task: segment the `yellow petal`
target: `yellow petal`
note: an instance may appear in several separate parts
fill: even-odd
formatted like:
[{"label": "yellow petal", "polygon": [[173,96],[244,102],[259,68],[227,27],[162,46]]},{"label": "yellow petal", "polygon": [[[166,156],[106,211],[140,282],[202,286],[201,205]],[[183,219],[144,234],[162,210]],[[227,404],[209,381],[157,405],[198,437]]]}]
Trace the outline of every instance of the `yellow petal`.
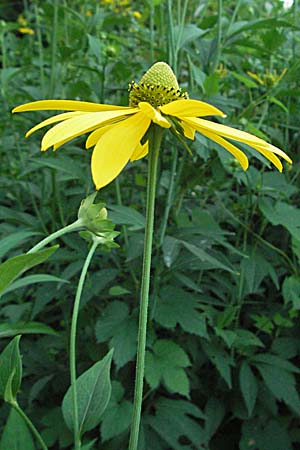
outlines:
[{"label": "yellow petal", "polygon": [[292,164],[292,161],[287,154],[280,149],[271,144],[267,143],[267,145],[266,150],[276,154],[280,156],[284,159],[289,163]]},{"label": "yellow petal", "polygon": [[131,157],[130,160],[131,161],[139,160],[140,159],[147,155],[149,150],[149,145],[148,140],[146,143],[142,145],[140,142],[137,147]]},{"label": "yellow petal", "polygon": [[269,150],[266,149],[256,145],[252,144],[252,147],[255,149],[264,156],[275,165],[276,169],[277,168],[281,173],[283,168],[282,165],[282,164],[278,157]]},{"label": "yellow petal", "polygon": [[164,114],[170,115],[178,117],[193,117],[213,115],[217,115],[223,117],[227,117],[224,113],[215,107],[207,103],[198,100],[188,99],[180,99],[182,100],[177,100],[168,104],[161,106],[160,109]]},{"label": "yellow petal", "polygon": [[160,114],[160,112],[153,108],[149,103],[145,102],[140,102],[138,105],[139,109],[149,118],[155,123],[164,128],[170,128],[171,124]]},{"label": "yellow petal", "polygon": [[99,140],[95,147],[92,155],[91,166],[93,179],[97,190],[109,183],[118,176],[131,157],[136,148],[146,132],[151,122],[150,118],[146,117],[144,113],[139,112],[136,114],[111,127]]},{"label": "yellow petal", "polygon": [[85,114],[84,112],[80,112],[76,111],[77,112],[73,112],[63,113],[47,119],[43,121],[28,131],[25,136],[28,137],[32,134],[39,129],[48,125],[68,119],[79,115]]},{"label": "yellow petal", "polygon": [[43,110],[60,110],[79,111],[90,112],[109,111],[125,109],[130,109],[129,107],[125,107],[113,105],[100,104],[89,102],[78,101],[72,100],[42,100],[24,104],[16,107],[12,111],[13,113],[18,112],[32,111]]},{"label": "yellow petal", "polygon": [[131,109],[118,111],[97,112],[87,113],[67,120],[51,128],[44,136],[41,145],[43,151],[63,140],[70,140],[85,133],[93,130],[99,126],[104,124],[109,121],[112,121],[128,114],[132,114],[137,111],[136,107]]},{"label": "yellow petal", "polygon": [[184,122],[185,121],[181,121],[180,124],[182,127],[185,137],[186,137],[191,140],[194,140],[195,136],[195,129],[189,125]]},{"label": "yellow petal", "polygon": [[97,129],[91,133],[88,137],[86,141],[86,147],[87,149],[97,144],[97,143],[102,136],[107,132],[110,127],[115,126],[115,124],[111,124],[103,126],[101,128]]},{"label": "yellow petal", "polygon": [[202,134],[211,140],[217,143],[231,153],[238,161],[244,170],[247,170],[249,164],[247,156],[239,149],[221,137],[215,134],[202,130],[201,133]]},{"label": "yellow petal", "polygon": [[203,129],[211,132],[215,134],[235,140],[241,142],[243,142],[251,146],[254,144],[263,146],[269,145],[263,140],[249,133],[227,126],[206,120],[198,118],[187,117],[183,119],[201,133]]},{"label": "yellow petal", "polygon": [[198,131],[202,133],[209,132],[216,136],[223,136],[235,140],[239,142],[243,142],[252,147],[259,152],[275,165],[275,166],[281,173],[282,169],[282,165],[280,161],[274,153],[277,153],[289,162],[292,163],[291,159],[281,150],[275,147],[263,140],[249,133],[242,131],[226,126],[201,119],[193,118],[186,118],[187,123],[195,127]]}]

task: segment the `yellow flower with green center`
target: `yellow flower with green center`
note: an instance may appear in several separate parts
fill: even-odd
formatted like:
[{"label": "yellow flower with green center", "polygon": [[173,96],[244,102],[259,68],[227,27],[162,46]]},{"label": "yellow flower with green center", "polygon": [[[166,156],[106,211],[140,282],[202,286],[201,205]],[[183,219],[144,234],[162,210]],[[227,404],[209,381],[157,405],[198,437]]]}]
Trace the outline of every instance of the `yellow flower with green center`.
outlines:
[{"label": "yellow flower with green center", "polygon": [[157,62],[148,70],[139,83],[132,82],[130,86],[129,107],[93,103],[80,101],[64,100],[49,100],[37,101],[16,107],[12,112],[19,112],[41,110],[64,110],[69,112],[62,113],[43,121],[28,131],[26,137],[41,128],[59,122],[45,133],[41,143],[41,150],[45,151],[51,147],[55,150],[72,139],[86,133],[90,133],[86,141],[86,148],[94,147],[91,160],[91,166],[92,176],[97,189],[103,187],[116,178],[129,161],[135,161],[147,155],[148,150],[147,132],[152,123],[172,131],[182,142],[184,137],[194,141],[195,130],[223,147],[237,159],[245,171],[248,167],[248,157],[228,139],[246,144],[252,147],[264,156],[276,166],[278,170],[282,172],[282,163],[276,155],[280,156],[291,164],[291,159],[280,149],[249,133],[201,118],[208,116],[216,116],[225,117],[224,113],[210,104],[197,100],[189,99],[187,94],[180,89],[176,78],[170,67],[165,62]]}]

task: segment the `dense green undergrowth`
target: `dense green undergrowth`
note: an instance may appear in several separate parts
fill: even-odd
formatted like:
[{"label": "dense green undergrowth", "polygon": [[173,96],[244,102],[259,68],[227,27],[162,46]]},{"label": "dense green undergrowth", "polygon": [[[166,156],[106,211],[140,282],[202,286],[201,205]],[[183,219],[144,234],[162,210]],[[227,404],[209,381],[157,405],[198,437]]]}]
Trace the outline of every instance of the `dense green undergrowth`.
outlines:
[{"label": "dense green undergrowth", "polygon": [[[221,2],[211,1],[66,1],[2,2],[0,7],[1,73],[1,103],[0,256],[2,261],[28,251],[38,240],[75,220],[80,201],[94,190],[90,175],[90,154],[80,137],[55,152],[41,153],[39,132],[25,141],[24,132],[48,114],[39,112],[13,117],[10,110],[18,104],[45,98],[65,98],[128,105],[128,82],[139,79],[154,61],[166,61],[173,67],[183,88],[194,98],[210,102],[228,114],[223,122],[268,139],[288,153],[294,161],[292,168],[286,165],[282,174],[271,168],[264,158],[245,146],[251,165],[245,173],[225,150],[199,136],[191,145],[192,155],[170,138],[164,140],[159,165],[146,370],[140,450],[296,450],[300,448],[299,415],[300,304],[299,109],[299,13],[296,5],[285,9],[280,1]],[[98,198],[106,202],[110,217],[121,235],[116,239],[120,247],[107,252],[97,252],[91,264],[82,298],[77,339],[78,374],[84,372],[113,348],[111,398],[99,424],[85,434],[85,449],[126,450],[132,409],[141,264],[143,245],[147,159],[130,164],[114,182],[99,192]],[[77,233],[62,236],[59,249],[45,262],[25,273],[1,295],[0,349],[21,333],[20,348],[24,373],[18,400],[51,449],[72,449],[72,435],[62,418],[61,403],[69,385],[68,350],[72,306],[80,272],[88,251],[88,243]],[[39,448],[22,420],[3,403],[0,407],[1,450]],[[17,431],[23,440],[15,444]]]}]

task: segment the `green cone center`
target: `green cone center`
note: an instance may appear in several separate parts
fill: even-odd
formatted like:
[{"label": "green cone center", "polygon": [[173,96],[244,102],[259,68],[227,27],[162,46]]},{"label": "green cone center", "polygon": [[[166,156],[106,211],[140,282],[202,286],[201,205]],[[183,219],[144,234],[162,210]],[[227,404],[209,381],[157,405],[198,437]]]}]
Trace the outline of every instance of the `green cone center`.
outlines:
[{"label": "green cone center", "polygon": [[148,102],[155,108],[179,99],[187,99],[189,95],[180,89],[175,75],[168,64],[161,62],[157,62],[144,74],[139,83],[133,81],[129,86],[129,103],[131,107],[136,107],[139,102]]}]

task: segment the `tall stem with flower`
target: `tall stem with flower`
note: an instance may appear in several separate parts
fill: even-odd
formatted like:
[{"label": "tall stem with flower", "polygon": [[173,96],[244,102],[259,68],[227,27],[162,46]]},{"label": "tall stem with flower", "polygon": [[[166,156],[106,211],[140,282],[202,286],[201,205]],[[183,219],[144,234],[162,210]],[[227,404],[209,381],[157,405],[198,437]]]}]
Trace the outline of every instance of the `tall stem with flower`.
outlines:
[{"label": "tall stem with flower", "polygon": [[154,214],[157,162],[163,129],[169,129],[184,147],[189,150],[184,138],[194,140],[196,131],[223,147],[236,158],[245,171],[248,167],[248,157],[231,140],[244,143],[252,147],[268,159],[281,171],[283,167],[278,155],[291,164],[291,160],[282,150],[251,134],[214,122],[201,118],[208,116],[226,117],[224,113],[215,107],[202,101],[189,99],[187,93],[182,92],[175,76],[171,69],[166,63],[158,62],[151,67],[138,83],[132,82],[130,86],[130,106],[126,107],[68,100],[47,100],[30,103],[15,108],[14,112],[41,110],[64,110],[69,111],[45,120],[31,129],[26,136],[45,126],[55,124],[42,138],[41,150],[46,150],[50,147],[57,148],[74,138],[86,132],[90,133],[86,143],[87,148],[94,147],[91,162],[92,176],[97,189],[104,187],[117,177],[128,162],[137,160],[149,154],[145,241],[143,263],[136,377],[133,417],[129,448],[131,450],[137,450],[141,415],[147,327],[147,322]]}]

